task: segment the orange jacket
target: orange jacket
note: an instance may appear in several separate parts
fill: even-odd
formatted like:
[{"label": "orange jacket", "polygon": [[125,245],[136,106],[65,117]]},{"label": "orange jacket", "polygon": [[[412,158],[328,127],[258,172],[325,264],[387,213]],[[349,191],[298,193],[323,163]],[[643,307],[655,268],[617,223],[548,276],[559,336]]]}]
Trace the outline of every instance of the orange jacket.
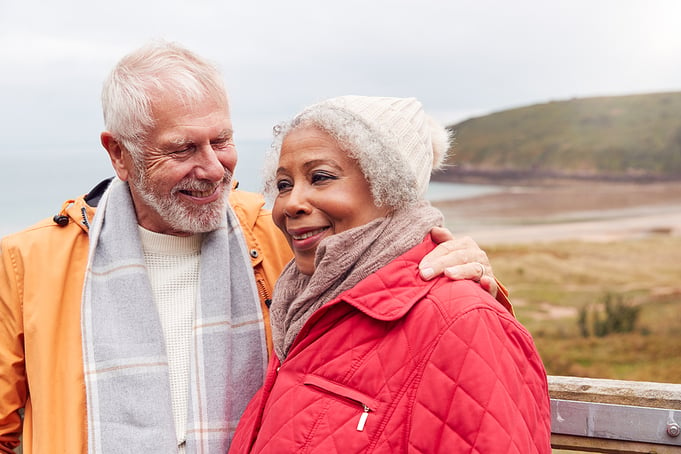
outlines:
[{"label": "orange jacket", "polygon": [[[45,220],[23,231],[3,238],[0,247],[0,452],[11,452],[18,445],[22,426],[20,409],[24,408],[23,453],[87,453],[86,403],[82,356],[80,311],[82,287],[88,256],[88,224],[95,212],[92,200],[102,188],[98,186],[89,195],[67,203],[60,214],[65,217]],[[263,308],[268,343],[271,347],[269,315],[265,301],[269,299],[275,282],[285,264],[293,257],[283,236],[273,223],[261,195],[232,190],[230,202],[239,220],[245,235]],[[59,226],[59,219],[67,225]]]}]

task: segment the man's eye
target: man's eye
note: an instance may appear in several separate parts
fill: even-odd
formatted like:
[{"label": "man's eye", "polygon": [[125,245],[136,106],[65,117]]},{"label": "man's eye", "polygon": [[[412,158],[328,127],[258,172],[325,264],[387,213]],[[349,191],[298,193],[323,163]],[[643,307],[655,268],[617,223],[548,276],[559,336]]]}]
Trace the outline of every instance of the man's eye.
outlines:
[{"label": "man's eye", "polygon": [[221,140],[210,143],[214,149],[225,149],[229,147],[234,145],[232,140],[230,139],[223,139]]},{"label": "man's eye", "polygon": [[172,154],[176,154],[177,155],[182,154],[186,154],[192,151],[194,146],[188,145],[186,146],[179,147],[179,148],[172,151]]}]

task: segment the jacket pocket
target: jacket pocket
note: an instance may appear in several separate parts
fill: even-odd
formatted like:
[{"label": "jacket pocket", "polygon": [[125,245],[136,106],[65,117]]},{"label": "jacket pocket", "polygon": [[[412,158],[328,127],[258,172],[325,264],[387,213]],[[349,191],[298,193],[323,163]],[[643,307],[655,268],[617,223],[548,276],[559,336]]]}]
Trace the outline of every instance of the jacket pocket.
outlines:
[{"label": "jacket pocket", "polygon": [[379,406],[379,402],[375,399],[365,394],[347,386],[313,374],[307,374],[304,379],[304,384],[318,389],[323,392],[347,401],[357,406],[358,413],[356,430],[362,432],[368,420],[370,412],[375,412]]}]

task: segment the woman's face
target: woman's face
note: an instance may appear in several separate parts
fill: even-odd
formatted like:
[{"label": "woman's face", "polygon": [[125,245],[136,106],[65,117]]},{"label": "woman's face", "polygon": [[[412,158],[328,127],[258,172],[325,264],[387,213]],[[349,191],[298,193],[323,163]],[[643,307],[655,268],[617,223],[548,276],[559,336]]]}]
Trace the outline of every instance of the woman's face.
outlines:
[{"label": "woman's face", "polygon": [[312,126],[306,126],[292,131],[284,138],[275,179],[278,192],[273,207],[274,222],[284,233],[294,253],[298,269],[303,273],[309,275],[313,273],[315,252],[321,240],[327,237],[367,223],[388,214],[388,208],[375,206],[370,188],[356,160],[343,151],[329,134]]}]

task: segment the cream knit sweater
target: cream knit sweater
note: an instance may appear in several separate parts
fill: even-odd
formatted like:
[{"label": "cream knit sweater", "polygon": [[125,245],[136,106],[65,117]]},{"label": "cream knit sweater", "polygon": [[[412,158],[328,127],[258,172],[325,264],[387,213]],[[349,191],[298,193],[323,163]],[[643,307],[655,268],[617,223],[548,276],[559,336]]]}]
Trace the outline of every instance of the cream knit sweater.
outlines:
[{"label": "cream knit sweater", "polygon": [[202,235],[196,235],[184,237],[160,234],[139,227],[151,287],[158,310],[165,339],[169,366],[170,384],[173,414],[180,453],[184,453],[189,385],[192,326],[195,304],[197,297],[199,278],[199,264]]}]

